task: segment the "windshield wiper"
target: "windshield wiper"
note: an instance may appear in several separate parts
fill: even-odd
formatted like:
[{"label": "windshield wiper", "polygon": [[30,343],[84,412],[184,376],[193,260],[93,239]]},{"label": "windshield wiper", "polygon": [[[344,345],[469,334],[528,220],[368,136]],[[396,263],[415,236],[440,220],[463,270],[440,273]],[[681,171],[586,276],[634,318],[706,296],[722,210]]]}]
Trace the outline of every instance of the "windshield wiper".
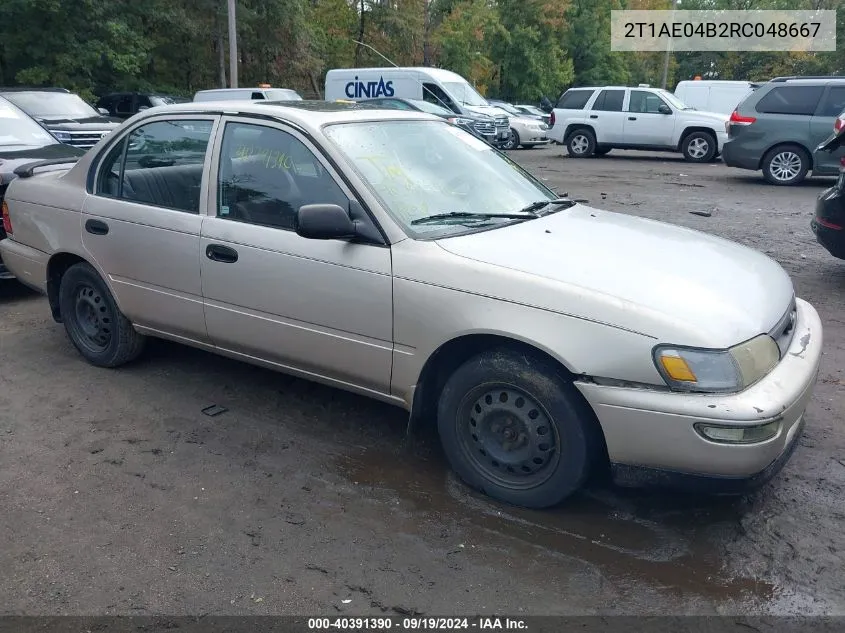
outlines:
[{"label": "windshield wiper", "polygon": [[435,214],[410,221],[412,225],[417,225],[444,220],[457,219],[477,219],[481,220],[497,218],[522,219],[520,220],[536,219],[539,215],[526,211],[516,213],[483,213],[461,212],[452,212]]},{"label": "windshield wiper", "polygon": [[549,205],[554,205],[559,206],[564,205],[568,208],[573,206],[578,202],[567,198],[556,198],[558,199],[536,201],[526,206],[519,210],[520,213],[533,213]]}]

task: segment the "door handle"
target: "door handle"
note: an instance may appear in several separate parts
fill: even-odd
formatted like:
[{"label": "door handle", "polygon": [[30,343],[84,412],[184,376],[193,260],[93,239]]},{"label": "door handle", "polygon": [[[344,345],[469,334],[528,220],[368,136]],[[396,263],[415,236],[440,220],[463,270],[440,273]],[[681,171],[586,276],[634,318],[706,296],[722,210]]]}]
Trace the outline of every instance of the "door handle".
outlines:
[{"label": "door handle", "polygon": [[589,118],[593,119],[597,119],[598,117],[598,115],[589,115]]},{"label": "door handle", "polygon": [[85,222],[85,227],[86,231],[92,234],[97,235],[106,235],[109,231],[109,226],[105,222],[98,220],[90,219]]},{"label": "door handle", "polygon": [[223,263],[234,263],[238,261],[238,253],[233,249],[225,246],[214,244],[209,244],[206,249],[206,256],[211,260]]},{"label": "door handle", "polygon": [[630,121],[634,121],[637,120],[637,117],[628,117],[629,122]]}]

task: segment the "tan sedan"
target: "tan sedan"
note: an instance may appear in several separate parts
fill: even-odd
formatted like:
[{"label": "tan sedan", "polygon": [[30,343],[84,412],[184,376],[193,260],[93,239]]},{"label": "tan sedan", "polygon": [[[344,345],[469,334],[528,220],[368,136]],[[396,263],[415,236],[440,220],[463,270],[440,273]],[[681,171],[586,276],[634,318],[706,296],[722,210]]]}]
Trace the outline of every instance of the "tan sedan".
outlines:
[{"label": "tan sedan", "polygon": [[501,500],[534,508],[557,504],[579,488],[594,469],[610,469],[617,481],[675,483],[731,492],[766,480],[778,470],[796,445],[819,366],[823,331],[815,309],[795,296],[790,278],[775,261],[745,247],[687,229],[602,211],[560,198],[502,154],[445,121],[424,114],[359,109],[345,104],[301,101],[280,103],[195,103],[151,109],[132,118],[67,170],[20,169],[8,192],[4,220],[9,238],[0,242],[2,259],[20,280],[47,293],[51,310],[83,357],[99,366],[116,367],[139,356],[146,336],[166,338],[373,397],[408,409],[413,420],[436,424],[448,459],[463,481]]}]

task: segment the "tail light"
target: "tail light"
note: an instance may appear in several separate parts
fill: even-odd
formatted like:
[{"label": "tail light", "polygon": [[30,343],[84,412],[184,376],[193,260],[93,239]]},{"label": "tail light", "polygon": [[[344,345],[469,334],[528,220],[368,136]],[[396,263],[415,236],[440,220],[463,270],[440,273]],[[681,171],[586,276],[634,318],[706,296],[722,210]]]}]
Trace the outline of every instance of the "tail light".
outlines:
[{"label": "tail light", "polygon": [[845,121],[842,117],[838,117],[834,122],[834,132],[838,135],[844,126],[845,128]]},{"label": "tail light", "polygon": [[845,156],[844,156],[840,158],[840,162],[839,171],[841,173],[845,173]]},{"label": "tail light", "polygon": [[2,203],[2,220],[3,228],[7,235],[12,235],[13,231],[7,203],[5,200]]},{"label": "tail light", "polygon": [[552,111],[550,115],[549,122],[548,124],[550,128],[554,127],[556,119],[554,111]]},{"label": "tail light", "polygon": [[747,125],[753,124],[756,120],[756,117],[745,116],[739,115],[735,109],[731,115],[729,121],[730,124]]}]

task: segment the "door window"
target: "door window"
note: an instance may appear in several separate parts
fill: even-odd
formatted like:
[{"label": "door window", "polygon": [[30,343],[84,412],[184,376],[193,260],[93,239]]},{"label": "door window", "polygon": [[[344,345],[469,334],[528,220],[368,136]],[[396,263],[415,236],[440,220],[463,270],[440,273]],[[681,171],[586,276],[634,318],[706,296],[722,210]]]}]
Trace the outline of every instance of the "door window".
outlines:
[{"label": "door window", "polygon": [[836,117],[845,110],[845,86],[831,86],[818,115],[822,117]]},{"label": "door window", "polygon": [[796,115],[812,115],[815,111],[824,89],[820,86],[781,86],[773,89],[767,94],[762,97],[756,106],[756,111],[762,113]]},{"label": "door window", "polygon": [[212,120],[173,120],[153,122],[137,128],[109,151],[100,168],[96,194],[193,213],[199,213],[200,189],[205,158],[213,124]]},{"label": "door window", "polygon": [[598,96],[592,109],[598,111],[610,111],[621,112],[624,99],[625,91],[623,90],[603,90]]},{"label": "door window", "polygon": [[659,96],[651,92],[636,90],[632,90],[629,105],[629,111],[639,113],[659,113],[659,107],[667,104]]},{"label": "door window", "polygon": [[296,214],[301,206],[309,204],[336,204],[347,210],[349,199],[311,151],[299,140],[290,133],[275,128],[245,123],[228,123],[225,128],[221,152],[218,180],[218,217],[294,231]]}]

